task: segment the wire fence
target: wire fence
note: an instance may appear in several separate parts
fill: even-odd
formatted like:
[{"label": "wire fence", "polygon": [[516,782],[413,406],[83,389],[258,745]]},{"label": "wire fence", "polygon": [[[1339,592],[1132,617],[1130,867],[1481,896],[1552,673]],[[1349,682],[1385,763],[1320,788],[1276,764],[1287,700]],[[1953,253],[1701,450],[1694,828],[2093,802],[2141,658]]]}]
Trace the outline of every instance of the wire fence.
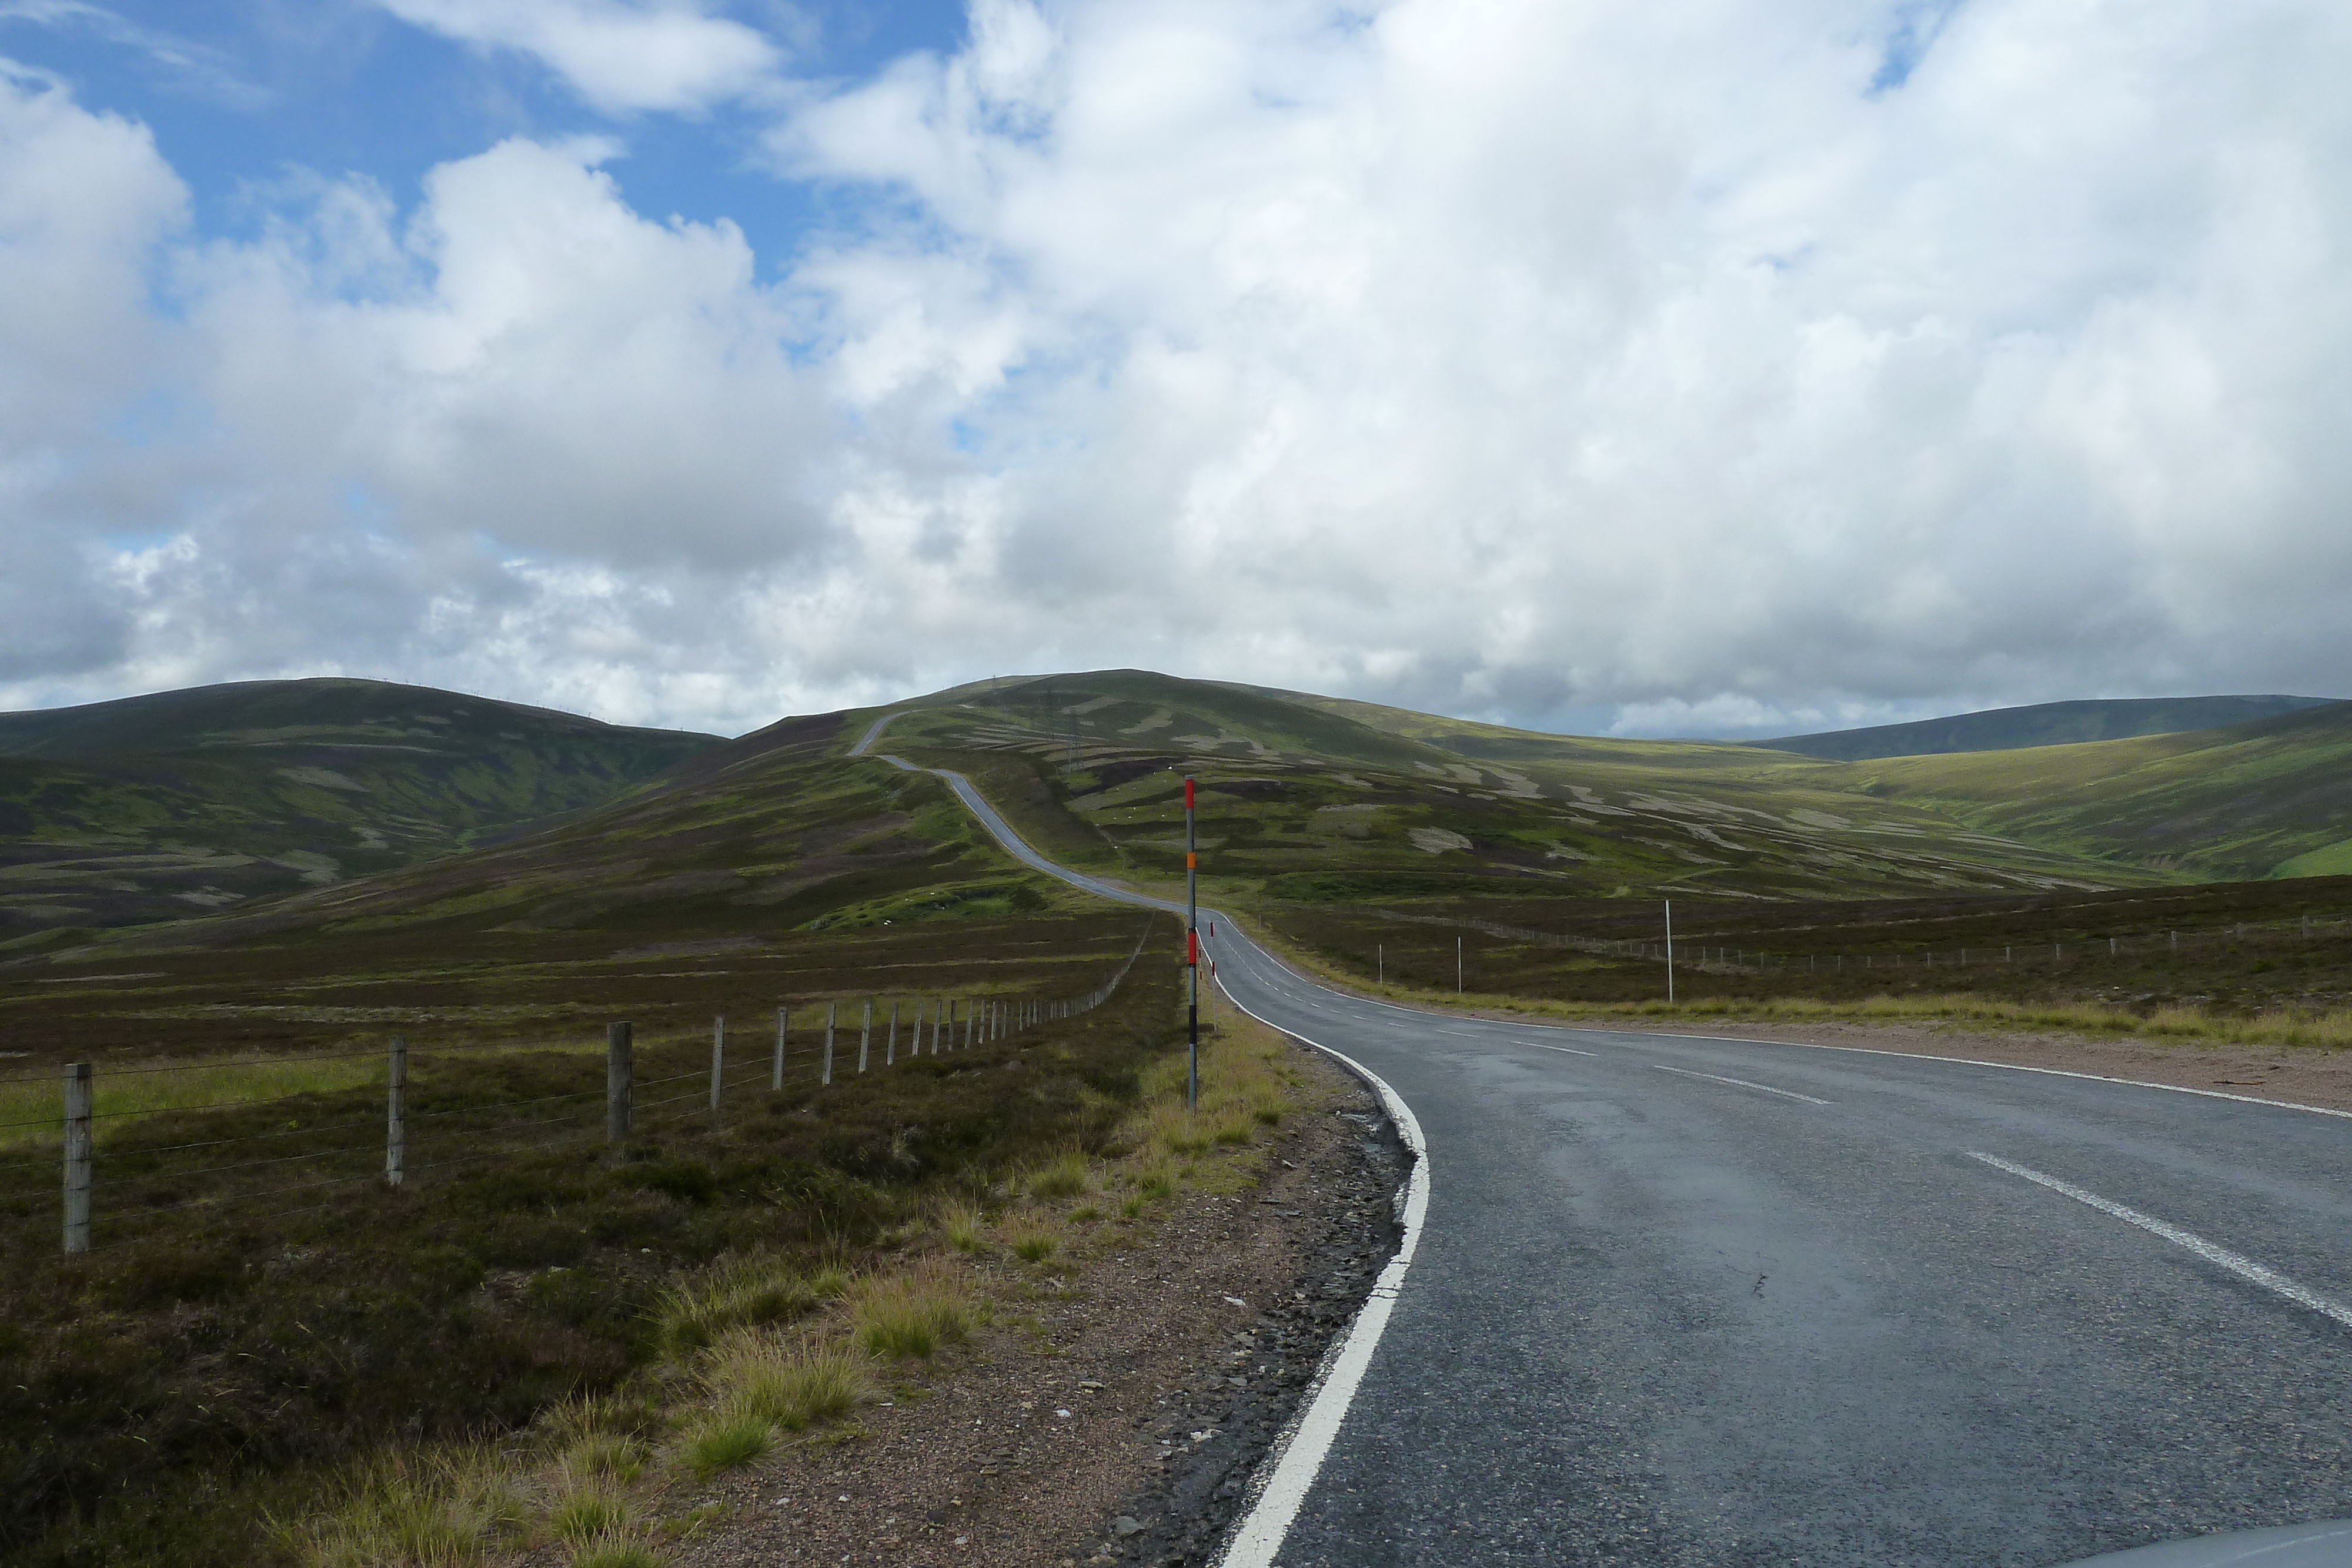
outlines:
[{"label": "wire fence", "polygon": [[[395,1035],[382,1051],[99,1071],[89,1062],[66,1067],[61,1113],[0,1124],[0,1133],[40,1127],[57,1135],[0,1162],[0,1212],[25,1217],[51,1203],[60,1206],[64,1252],[88,1252],[101,1221],[110,1242],[138,1231],[139,1224],[202,1208],[258,1220],[329,1207],[339,1199],[270,1207],[271,1201],[372,1184],[392,1190],[412,1189],[425,1175],[576,1145],[621,1143],[655,1129],[682,1126],[760,1095],[814,1089],[918,1060],[985,1047],[1090,1011],[1108,1001],[1141,954],[1144,937],[1104,983],[1078,996],[879,997],[776,1009],[773,1030],[732,1031],[723,1015],[710,1028],[708,1065],[644,1078],[636,1073],[635,1030],[627,1022],[610,1026],[600,1085],[479,1103],[465,1098],[485,1053],[462,1047],[412,1054],[406,1037]],[[286,1063],[381,1059],[373,1086],[384,1095],[384,1114],[233,1132],[230,1118],[286,1106],[317,1090],[186,1103],[108,1108],[104,1085],[120,1076],[274,1071]],[[199,1120],[193,1127],[170,1126],[171,1142],[142,1142],[145,1118],[183,1113]],[[696,1037],[673,1037],[656,1044],[670,1053]],[[58,1081],[27,1074],[0,1084]]]},{"label": "wire fence", "polygon": [[1726,974],[1808,974],[1978,968],[1997,965],[2053,967],[2084,959],[2176,956],[2253,943],[2296,944],[2352,932],[2352,918],[2306,915],[2280,920],[2236,922],[2219,927],[2093,936],[2049,940],[1948,946],[1892,943],[1874,952],[1778,952],[1721,943],[1656,939],[1616,940],[1591,937],[1476,919],[1379,909],[1370,912],[1383,921],[1479,932],[1500,939],[1641,961],[1664,963],[1670,956],[1675,967]]}]

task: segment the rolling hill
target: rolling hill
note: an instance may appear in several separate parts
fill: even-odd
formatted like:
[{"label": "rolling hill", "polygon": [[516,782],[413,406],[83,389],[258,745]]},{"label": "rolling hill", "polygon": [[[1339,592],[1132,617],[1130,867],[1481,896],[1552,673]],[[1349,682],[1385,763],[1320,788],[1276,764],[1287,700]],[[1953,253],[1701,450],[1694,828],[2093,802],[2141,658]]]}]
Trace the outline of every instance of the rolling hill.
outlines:
[{"label": "rolling hill", "polygon": [[1893,758],[1845,765],[1837,783],[1868,798],[1907,803],[1990,831],[2119,865],[2134,865],[2196,880],[2237,880],[2352,872],[2352,703],[2337,703],[2221,728],[2012,751]]},{"label": "rolling hill", "polygon": [[93,927],[176,918],[410,864],[606,801],[718,742],[712,736],[611,726],[581,716],[426,688],[362,680],[318,679],[220,685],[54,710],[0,715],[0,940],[61,926]]},{"label": "rolling hill", "polygon": [[1885,758],[2026,748],[2224,727],[2325,706],[2335,699],[2279,695],[2069,701],[1975,712],[1929,720],[1742,743],[1830,760],[1864,760]]},{"label": "rolling hill", "polygon": [[1622,741],[1545,736],[1264,689],[1117,671],[1033,677],[917,700],[891,717],[885,748],[973,775],[1038,842],[1074,863],[1115,875],[1172,880],[1181,869],[1178,770],[1195,772],[1204,788],[1201,830],[1219,895],[1312,901],[1500,894],[1607,897],[1635,892],[1748,897],[1854,896],[1927,890],[2007,893],[2059,887],[2099,888],[2161,881],[2165,873],[2044,849],[1915,806],[1855,793],[1836,765],[1711,743]]},{"label": "rolling hill", "polygon": [[[1129,670],[991,680],[878,709],[793,720],[738,741],[603,726],[573,716],[371,682],[307,682],[206,690],[50,714],[0,716],[0,828],[8,837],[0,912],[25,931],[252,910],[163,935],[172,942],[248,930],[392,925],[539,934],[668,907],[681,927],[734,916],[792,925],[841,918],[874,872],[873,897],[960,908],[999,867],[939,802],[910,810],[902,776],[849,745],[876,718],[887,720],[878,749],[971,774],[1043,848],[1097,873],[1169,886],[1181,878],[1181,773],[1200,778],[1205,879],[1219,898],[1304,904],[1478,899],[1596,901],[1666,896],[1738,901],[2084,894],[2203,880],[2338,871],[2352,855],[2352,705],[2326,705],[2234,727],[2084,744],[1847,762],[1743,745],[1549,736],[1348,701]],[[855,821],[817,827],[809,813],[841,791],[861,801]],[[526,843],[499,845],[526,823],[541,828]]]}]

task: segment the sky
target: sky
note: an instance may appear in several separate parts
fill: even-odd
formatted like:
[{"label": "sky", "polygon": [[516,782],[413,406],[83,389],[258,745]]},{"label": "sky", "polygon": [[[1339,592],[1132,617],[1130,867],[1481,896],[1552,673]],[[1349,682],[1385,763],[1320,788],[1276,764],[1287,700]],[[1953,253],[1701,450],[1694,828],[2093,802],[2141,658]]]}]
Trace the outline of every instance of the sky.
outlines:
[{"label": "sky", "polygon": [[646,724],[740,733],[783,715],[891,700],[985,675],[1136,665],[1588,734],[1768,736],[2067,697],[2352,691],[2352,12],[2339,0],[972,0],[970,5],[802,0],[0,0],[0,709],[46,706],[218,681],[328,674],[404,679]]}]

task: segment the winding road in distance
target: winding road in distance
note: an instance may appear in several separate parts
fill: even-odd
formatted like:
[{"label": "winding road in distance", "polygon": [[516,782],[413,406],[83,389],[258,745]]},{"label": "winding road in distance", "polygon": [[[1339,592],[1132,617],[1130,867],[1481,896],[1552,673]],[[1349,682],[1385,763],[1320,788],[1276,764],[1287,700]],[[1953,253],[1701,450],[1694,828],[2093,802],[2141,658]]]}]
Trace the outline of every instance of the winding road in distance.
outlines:
[{"label": "winding road in distance", "polygon": [[[1361,1379],[1318,1395],[1329,1441],[1294,1446],[1227,1561],[1234,1568],[1513,1564],[2049,1565],[2183,1536],[2352,1517],[2352,1119],[2315,1110],[1916,1057],[1754,1041],[1563,1029],[1422,1012],[1350,996],[1293,972],[1218,915],[1219,978],[1232,1000],[1281,1030],[1351,1059],[1393,1089],[1425,1144],[1426,1207],[1410,1261],[1351,1341]],[[960,777],[943,774],[982,822],[1024,862],[1120,902],[1170,905],[1045,862]],[[2352,1561],[2352,1555],[2263,1555],[2263,1565]]]}]

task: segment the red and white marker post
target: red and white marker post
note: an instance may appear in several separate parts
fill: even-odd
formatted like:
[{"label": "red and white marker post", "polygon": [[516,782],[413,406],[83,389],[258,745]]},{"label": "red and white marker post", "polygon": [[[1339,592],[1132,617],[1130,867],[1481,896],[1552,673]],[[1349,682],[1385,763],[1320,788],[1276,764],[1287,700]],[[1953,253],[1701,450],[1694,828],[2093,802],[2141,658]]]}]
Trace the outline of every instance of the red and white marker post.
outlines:
[{"label": "red and white marker post", "polygon": [[1195,780],[1188,775],[1184,782],[1186,828],[1188,1007],[1188,1111],[1197,1111],[1199,1085],[1198,1049],[1199,1038],[1199,935],[1197,924],[1196,880],[1197,865],[1195,822]]}]

